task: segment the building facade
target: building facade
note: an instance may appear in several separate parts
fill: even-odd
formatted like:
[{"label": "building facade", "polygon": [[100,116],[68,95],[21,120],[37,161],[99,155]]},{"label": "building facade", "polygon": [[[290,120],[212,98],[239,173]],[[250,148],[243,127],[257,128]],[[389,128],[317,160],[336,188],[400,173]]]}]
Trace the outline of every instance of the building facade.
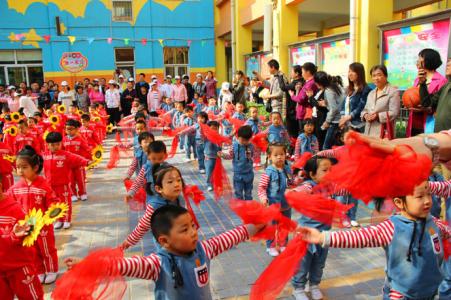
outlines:
[{"label": "building facade", "polygon": [[161,78],[166,75],[180,75],[187,74],[194,78],[197,73],[204,73],[208,70],[215,71],[214,28],[214,6],[211,0],[180,1],[168,0],[80,0],[76,1],[54,0],[22,0],[0,0],[0,84],[18,84],[23,81],[27,83],[53,80],[58,83],[65,80],[73,84],[86,77],[91,79],[104,77],[108,80],[112,78],[118,68],[127,77],[134,77],[141,72],[149,76],[154,74]]}]

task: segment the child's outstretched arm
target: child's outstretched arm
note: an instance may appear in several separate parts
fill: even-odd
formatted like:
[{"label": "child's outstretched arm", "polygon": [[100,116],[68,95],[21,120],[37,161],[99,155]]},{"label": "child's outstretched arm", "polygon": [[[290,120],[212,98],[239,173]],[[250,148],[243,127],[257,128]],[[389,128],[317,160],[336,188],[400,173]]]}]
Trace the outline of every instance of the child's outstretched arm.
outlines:
[{"label": "child's outstretched arm", "polygon": [[138,191],[141,187],[145,187],[146,182],[145,173],[145,169],[143,165],[138,175],[135,179],[131,187],[126,196],[126,201],[130,201],[133,197]]},{"label": "child's outstretched arm", "polygon": [[132,246],[133,246],[140,241],[147,232],[150,231],[151,225],[151,217],[154,213],[154,209],[151,205],[147,205],[146,208],[144,215],[140,218],[138,223],[134,230],[133,230],[122,244],[121,246],[123,249],[127,249]]},{"label": "child's outstretched arm", "polygon": [[269,185],[270,178],[269,177],[266,173],[263,173],[260,178],[260,181],[258,187],[258,196],[260,200],[263,204],[268,204],[267,189]]},{"label": "child's outstretched arm", "polygon": [[428,182],[428,184],[432,194],[436,195],[440,197],[450,197],[451,195],[451,180],[447,180],[449,181],[442,182],[438,181],[434,182]]}]

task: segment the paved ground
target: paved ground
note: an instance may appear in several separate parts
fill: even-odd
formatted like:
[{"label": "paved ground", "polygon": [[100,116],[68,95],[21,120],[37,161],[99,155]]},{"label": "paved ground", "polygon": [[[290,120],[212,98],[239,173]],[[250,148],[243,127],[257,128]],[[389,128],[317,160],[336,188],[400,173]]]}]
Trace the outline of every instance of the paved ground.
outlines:
[{"label": "paved ground", "polygon": [[[105,162],[88,174],[88,185],[89,201],[84,203],[75,203],[73,229],[57,232],[57,243],[61,272],[65,271],[62,262],[68,256],[84,256],[92,249],[105,246],[113,247],[119,245],[136,224],[141,213],[130,211],[123,201],[125,190],[122,183],[122,179],[131,160],[121,160],[119,167],[112,170],[105,170]],[[383,281],[384,253],[380,248],[352,250],[330,249],[323,280],[320,286],[327,299],[347,300],[356,299],[380,299]],[[250,287],[271,260],[265,252],[263,243],[244,243],[224,254],[211,263],[211,286],[215,299],[247,299]],[[229,209],[224,201],[216,202],[210,193],[206,191],[207,199],[195,211],[201,225],[200,236],[206,239],[240,224],[239,220]],[[197,185],[206,192],[205,176],[198,174],[195,162],[181,164],[184,154],[178,154],[172,160],[175,166],[180,166],[186,183]],[[152,287],[154,283],[141,280],[130,280],[124,299],[153,299]],[[153,245],[148,234],[142,242],[127,251],[127,255],[140,255],[151,252]],[[358,214],[361,223],[366,224],[369,220],[369,209],[360,204]],[[291,299],[292,287],[288,284],[280,298]],[[106,159],[108,156],[108,150],[114,141],[112,139],[106,142]],[[46,296],[49,300],[52,286],[46,286]],[[255,189],[258,183],[259,176],[256,176]],[[231,168],[230,163],[226,163],[227,168]]]}]

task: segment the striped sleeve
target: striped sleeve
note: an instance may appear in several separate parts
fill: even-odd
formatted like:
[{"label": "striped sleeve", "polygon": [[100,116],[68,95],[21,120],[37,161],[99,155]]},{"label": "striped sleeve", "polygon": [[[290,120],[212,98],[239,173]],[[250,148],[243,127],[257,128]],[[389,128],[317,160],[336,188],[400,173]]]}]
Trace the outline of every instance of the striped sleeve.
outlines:
[{"label": "striped sleeve", "polygon": [[450,197],[451,195],[451,180],[447,180],[449,181],[442,181],[428,182],[429,187],[432,194],[441,197]]},{"label": "striped sleeve", "polygon": [[440,231],[442,239],[444,240],[449,239],[451,238],[451,229],[444,221],[437,218],[433,217],[433,220],[435,224],[436,224]]},{"label": "striped sleeve", "polygon": [[138,175],[134,181],[127,195],[134,196],[141,187],[145,187],[146,182],[145,173],[145,169],[146,168],[142,167]]},{"label": "striped sleeve", "polygon": [[391,220],[385,220],[385,221],[375,226],[371,226],[362,228],[358,230],[346,231],[339,231],[326,233],[326,246],[328,243],[329,247],[338,248],[354,248],[377,247],[383,247],[388,245],[391,241],[393,237],[394,231],[394,226]]},{"label": "striped sleeve", "polygon": [[177,134],[181,135],[190,134],[195,133],[196,130],[195,125],[192,125],[184,129]]},{"label": "striped sleeve", "polygon": [[268,199],[267,194],[267,189],[269,185],[270,177],[266,174],[265,173],[261,175],[260,180],[258,187],[258,196],[260,200],[266,200]]},{"label": "striped sleeve", "polygon": [[234,158],[234,153],[233,146],[232,148],[231,146],[229,151],[225,153],[223,151],[223,155],[222,157],[227,160],[230,160]]},{"label": "striped sleeve", "polygon": [[336,149],[338,148],[334,148],[334,149],[323,150],[318,152],[316,155],[318,156],[330,158],[336,158],[337,151]]},{"label": "striped sleeve", "polygon": [[124,258],[119,261],[118,265],[120,274],[124,276],[143,279],[156,281],[159,277],[160,272],[161,268],[161,259],[158,255],[154,254],[150,254],[149,256],[136,256]]},{"label": "striped sleeve", "polygon": [[134,157],[132,163],[129,168],[127,172],[127,177],[130,178],[134,175],[133,174],[135,171],[138,165],[138,158],[136,157]]},{"label": "striped sleeve", "polygon": [[144,215],[141,217],[137,225],[133,231],[127,238],[126,240],[129,245],[132,246],[138,243],[149,230],[150,232],[151,226],[151,217],[154,213],[154,209],[151,205],[147,205]]},{"label": "striped sleeve", "polygon": [[312,154],[314,155],[319,152],[319,143],[317,138],[315,137],[313,142],[312,143],[312,149],[313,153]]},{"label": "striped sleeve", "polygon": [[312,185],[310,184],[300,184],[302,185],[295,187],[297,188],[292,189],[297,192],[303,192],[309,194],[311,194],[313,189]]},{"label": "striped sleeve", "polygon": [[245,226],[242,225],[221,234],[205,241],[201,242],[203,248],[208,258],[211,259],[226,251],[249,238],[249,234]]},{"label": "striped sleeve", "polygon": [[301,145],[302,141],[300,136],[299,136],[296,141],[294,153],[295,160],[296,160],[300,157],[301,153]]}]

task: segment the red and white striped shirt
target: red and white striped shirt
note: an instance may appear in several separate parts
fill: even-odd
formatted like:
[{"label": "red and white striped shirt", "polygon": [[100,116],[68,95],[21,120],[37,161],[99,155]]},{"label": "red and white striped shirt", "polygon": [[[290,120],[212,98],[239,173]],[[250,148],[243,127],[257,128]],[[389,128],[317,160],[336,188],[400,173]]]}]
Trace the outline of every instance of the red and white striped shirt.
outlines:
[{"label": "red and white striped shirt", "polygon": [[333,158],[337,158],[338,154],[340,150],[343,146],[341,146],[336,148],[319,151],[316,155],[322,157]]},{"label": "red and white striped shirt", "polygon": [[260,178],[260,181],[258,187],[258,191],[257,191],[259,199],[262,200],[268,200],[267,193],[267,189],[269,184],[270,178],[266,173],[263,173]]},{"label": "red and white striped shirt", "polygon": [[428,184],[432,194],[442,197],[451,197],[451,180],[447,180],[449,181],[435,182],[428,182]]},{"label": "red and white striped shirt", "polygon": [[138,175],[135,179],[127,195],[134,196],[141,187],[145,188],[145,185],[147,182],[145,174],[145,169],[143,165]]},{"label": "red and white striped shirt", "polygon": [[127,172],[127,177],[130,178],[134,175],[133,174],[135,171],[138,165],[138,159],[135,157],[134,157],[130,166]]},{"label": "red and white striped shirt", "polygon": [[151,205],[147,205],[146,208],[144,215],[141,217],[137,225],[130,235],[127,237],[126,242],[131,246],[132,246],[139,242],[148,231],[150,231],[151,227],[151,218],[155,210],[154,209]]},{"label": "red and white striped shirt", "polygon": [[[120,274],[124,276],[144,279],[156,281],[159,277],[161,266],[161,257],[157,254],[152,254],[145,257],[139,256],[135,256],[128,258],[124,258],[119,261],[119,266]],[[248,239],[250,237],[246,227],[242,225],[230,230],[210,239],[201,242],[202,247],[209,259],[213,259],[220,254],[230,249],[234,246]]]}]

